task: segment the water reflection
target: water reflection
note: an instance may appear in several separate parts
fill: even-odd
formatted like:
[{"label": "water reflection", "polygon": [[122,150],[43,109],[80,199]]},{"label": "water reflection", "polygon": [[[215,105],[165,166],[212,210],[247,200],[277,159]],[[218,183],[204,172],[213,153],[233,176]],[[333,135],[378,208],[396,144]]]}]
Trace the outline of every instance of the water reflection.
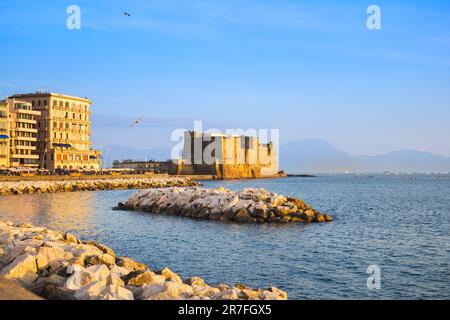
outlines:
[{"label": "water reflection", "polygon": [[92,212],[94,212],[98,200],[99,194],[94,192],[76,192],[72,193],[36,194],[16,196],[0,196],[0,214],[12,221],[17,222],[30,222],[37,225],[44,225],[50,228],[61,229],[69,228],[82,231],[90,228],[93,217]]}]

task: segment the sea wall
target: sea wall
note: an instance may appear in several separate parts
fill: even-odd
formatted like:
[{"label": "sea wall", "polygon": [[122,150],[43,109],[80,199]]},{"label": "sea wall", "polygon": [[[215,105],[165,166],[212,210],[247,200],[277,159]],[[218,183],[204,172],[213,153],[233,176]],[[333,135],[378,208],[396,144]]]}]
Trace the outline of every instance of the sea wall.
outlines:
[{"label": "sea wall", "polygon": [[84,180],[52,181],[29,181],[7,182],[0,182],[0,195],[13,195],[22,194],[45,193],[84,191],[112,190],[117,189],[140,189],[157,188],[172,187],[176,186],[180,187],[193,186],[197,186],[201,184],[188,178],[174,177],[170,177],[166,178],[140,178],[118,179],[100,179]]},{"label": "sea wall", "polygon": [[29,224],[17,224],[0,221],[0,278],[16,281],[29,290],[41,297],[48,299],[73,300],[173,300],[177,299],[196,300],[284,300],[288,298],[285,292],[273,287],[266,289],[252,289],[240,284],[230,286],[225,284],[209,285],[202,279],[198,277],[183,279],[177,274],[166,268],[159,271],[151,270],[147,265],[122,256],[117,256],[113,250],[107,246],[92,241],[86,242],[82,241],[71,234],[47,229],[43,227],[35,227]]},{"label": "sea wall", "polygon": [[332,217],[327,214],[323,214],[306,204],[302,200],[291,197],[287,197],[261,189],[248,188],[237,192],[222,188],[212,189],[207,189],[196,187],[188,188],[174,188],[143,190],[137,192],[129,198],[126,203],[119,203],[116,209],[121,210],[138,210],[152,213],[184,216],[193,218],[228,221],[261,223],[266,222],[280,223],[297,222],[307,223],[312,222],[325,222],[332,221]]}]

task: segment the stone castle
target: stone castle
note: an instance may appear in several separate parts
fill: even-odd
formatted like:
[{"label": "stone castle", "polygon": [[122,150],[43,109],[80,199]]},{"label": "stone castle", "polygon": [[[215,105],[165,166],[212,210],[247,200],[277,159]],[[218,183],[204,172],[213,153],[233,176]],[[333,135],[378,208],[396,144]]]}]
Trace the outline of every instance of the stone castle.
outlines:
[{"label": "stone castle", "polygon": [[259,138],[241,135],[229,135],[210,133],[202,133],[194,131],[186,131],[184,137],[184,141],[183,156],[172,169],[172,174],[185,175],[211,175],[221,178],[251,178],[274,177],[278,175],[278,160],[276,151],[272,142],[266,144],[260,143]]}]

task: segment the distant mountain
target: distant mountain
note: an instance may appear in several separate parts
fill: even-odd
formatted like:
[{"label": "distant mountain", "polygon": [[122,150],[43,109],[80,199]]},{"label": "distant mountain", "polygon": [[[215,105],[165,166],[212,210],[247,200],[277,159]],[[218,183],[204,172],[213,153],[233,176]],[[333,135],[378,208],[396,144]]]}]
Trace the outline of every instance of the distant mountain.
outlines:
[{"label": "distant mountain", "polygon": [[[363,156],[353,155],[343,151],[331,145],[325,141],[316,139],[307,139],[305,140],[291,142],[280,147],[280,169],[284,170],[288,173],[303,173],[358,172],[382,172],[386,171],[397,172],[450,172],[450,158],[441,156],[428,152],[409,150],[391,152],[383,155],[371,156]],[[136,160],[157,160],[164,161],[170,158],[171,148],[139,149],[125,146],[115,145],[110,145],[102,148],[102,155],[104,163],[103,167],[111,167],[114,160],[120,161],[129,159]]]},{"label": "distant mountain", "polygon": [[386,171],[399,172],[450,172],[450,158],[441,156],[428,152],[409,150],[391,152],[383,155],[373,156],[358,156],[347,153],[337,148],[322,140],[308,139],[309,140],[296,141],[280,146],[280,168],[289,173],[299,173],[348,172],[382,172]]},{"label": "distant mountain", "polygon": [[102,153],[102,157],[104,162],[102,167],[112,167],[113,160],[119,160],[119,161],[131,159],[134,160],[155,160],[164,161],[170,158],[171,150],[170,148],[141,149],[131,147],[115,145],[110,145],[101,149]]}]

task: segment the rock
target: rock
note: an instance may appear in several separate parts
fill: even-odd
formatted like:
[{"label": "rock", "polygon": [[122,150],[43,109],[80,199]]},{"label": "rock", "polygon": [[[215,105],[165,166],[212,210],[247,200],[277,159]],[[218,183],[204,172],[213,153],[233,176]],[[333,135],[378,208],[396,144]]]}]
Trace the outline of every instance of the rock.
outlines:
[{"label": "rock", "polygon": [[116,256],[114,251],[109,247],[102,244],[99,244],[93,241],[86,242],[88,243],[86,244],[91,245],[96,247],[103,252],[103,253],[108,254],[113,257],[115,257]]},{"label": "rock", "polygon": [[285,203],[287,200],[284,196],[279,195],[275,196],[272,200],[271,198],[271,202],[270,202],[273,207],[277,207]]},{"label": "rock", "polygon": [[313,220],[314,218],[314,211],[311,209],[309,209],[305,211],[301,214],[301,217],[304,221],[309,222]]},{"label": "rock", "polygon": [[284,300],[287,300],[288,297],[286,292],[275,287],[270,287],[268,290],[271,292],[276,294]]},{"label": "rock", "polygon": [[145,285],[143,286],[142,291],[140,297],[145,300],[145,299],[149,299],[153,296],[157,295],[165,291],[165,287],[164,283],[150,283],[152,284]]},{"label": "rock", "polygon": [[166,279],[166,277],[162,275],[157,275],[154,273],[150,271],[137,270],[137,271],[130,272],[129,274],[121,278],[128,286],[141,286],[146,284],[157,283],[163,283]]},{"label": "rock", "polygon": [[117,285],[109,285],[107,286],[101,290],[100,295],[101,299],[110,300],[134,300],[133,293],[129,290]]},{"label": "rock", "polygon": [[188,285],[206,286],[206,284],[204,280],[198,277],[192,277],[188,279],[184,282]]},{"label": "rock", "polygon": [[142,270],[148,270],[148,268],[145,264],[137,262],[130,258],[122,257],[118,257],[117,260],[117,265],[128,269],[129,270],[133,271]]},{"label": "rock", "polygon": [[70,233],[66,233],[64,236],[64,239],[68,242],[77,243],[77,239],[74,235]]},{"label": "rock", "polygon": [[185,299],[193,295],[193,291],[191,287],[187,285],[180,282],[173,281],[169,280],[171,281],[166,281],[163,285],[159,284],[150,285],[144,288],[141,296],[145,299],[152,300],[176,300]]},{"label": "rock", "polygon": [[72,274],[76,272],[78,272],[82,270],[84,270],[84,268],[78,264],[73,264],[69,266],[68,267],[66,273],[68,274]]},{"label": "rock", "polygon": [[108,268],[104,265],[97,265],[86,268],[77,268],[70,277],[66,280],[65,288],[72,290],[79,290],[84,287],[92,283],[96,282],[100,282],[105,285],[110,279],[110,272]]},{"label": "rock", "polygon": [[219,292],[214,295],[214,299],[221,300],[236,300],[239,298],[236,290],[234,289],[227,289],[227,290]]},{"label": "rock", "polygon": [[242,294],[244,295],[244,299],[251,300],[259,300],[259,296],[260,294],[259,290],[255,290],[244,288],[245,289],[241,289]]},{"label": "rock", "polygon": [[129,269],[122,267],[116,266],[118,265],[114,265],[110,267],[110,270],[111,274],[116,274],[120,277],[122,277],[128,275],[131,271]]},{"label": "rock", "polygon": [[236,221],[245,223],[249,222],[253,222],[253,220],[254,218],[250,216],[248,210],[246,209],[242,209],[238,211],[234,219]]},{"label": "rock", "polygon": [[237,211],[233,208],[228,208],[223,212],[222,219],[227,221],[232,220],[234,219],[237,213]]},{"label": "rock", "polygon": [[115,263],[115,258],[112,256],[108,254],[104,253],[105,254],[95,255],[91,255],[86,257],[84,261],[84,265],[86,266],[102,264],[109,266],[114,265]]},{"label": "rock", "polygon": [[287,295],[286,292],[274,287],[272,287],[267,290],[262,290],[264,291],[260,292],[259,298],[263,300],[285,300],[287,299]]},{"label": "rock", "polygon": [[75,292],[74,296],[79,300],[99,300],[102,296],[101,292],[107,287],[103,281],[94,281],[82,287]]},{"label": "rock", "polygon": [[0,258],[3,262],[7,264],[14,260],[17,256],[24,254],[33,254],[36,252],[36,248],[30,247],[26,245],[16,245],[10,250],[1,258]]},{"label": "rock", "polygon": [[32,291],[44,298],[50,300],[76,300],[76,299],[71,291],[59,286],[51,284],[48,284],[44,283],[37,286],[33,286]]},{"label": "rock", "polygon": [[12,262],[7,266],[1,270],[0,275],[7,279],[19,279],[23,277],[28,273],[37,273],[37,268],[36,257],[32,255],[26,254],[22,254],[15,258],[13,262]]},{"label": "rock", "polygon": [[64,261],[72,256],[72,254],[66,256],[66,252],[62,249],[57,247],[40,247],[36,257],[39,268],[40,269],[46,268],[48,266],[54,269],[56,269],[63,265]]},{"label": "rock", "polygon": [[[13,280],[8,280],[0,277],[0,300],[42,300],[42,298],[24,288],[17,282]],[[22,310],[17,309],[21,312]]]},{"label": "rock", "polygon": [[278,216],[286,216],[297,211],[297,207],[294,205],[293,207],[289,206],[281,205],[283,206],[277,206],[275,209],[275,211]]},{"label": "rock", "polygon": [[171,280],[177,282],[182,282],[182,279],[175,273],[168,268],[167,267],[163,269],[162,269],[160,273],[168,280]]},{"label": "rock", "polygon": [[319,213],[315,213],[314,220],[314,222],[324,222],[326,221],[325,217],[321,214]]}]

